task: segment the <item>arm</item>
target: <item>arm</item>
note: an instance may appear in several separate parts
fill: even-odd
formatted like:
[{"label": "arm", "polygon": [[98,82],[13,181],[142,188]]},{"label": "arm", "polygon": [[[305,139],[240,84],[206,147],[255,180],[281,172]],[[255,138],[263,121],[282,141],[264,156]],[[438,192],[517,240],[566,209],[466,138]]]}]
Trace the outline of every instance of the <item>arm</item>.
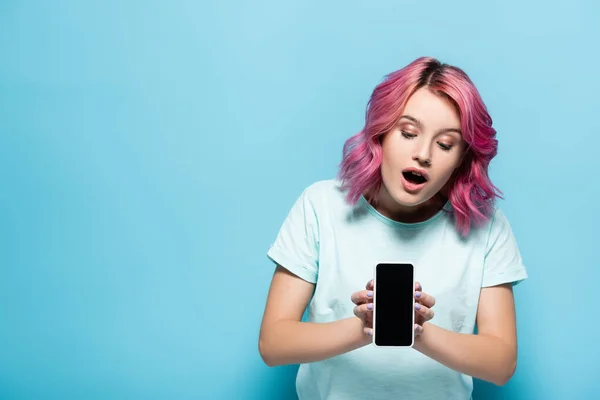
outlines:
[{"label": "arm", "polygon": [[369,336],[363,333],[363,328],[361,319],[354,317],[327,323],[315,323],[301,322],[301,318],[312,295],[315,285],[300,278],[278,265],[272,280],[260,331],[259,351],[264,362],[270,366],[305,363],[321,360],[345,353],[368,344],[371,340]]},{"label": "arm", "polygon": [[473,377],[491,382],[499,386],[504,385],[514,374],[516,367],[517,354],[516,321],[513,293],[511,283],[497,286],[482,288],[477,315],[478,334],[463,334],[449,331],[429,323],[425,324],[423,334],[417,337],[414,348],[448,367]]}]

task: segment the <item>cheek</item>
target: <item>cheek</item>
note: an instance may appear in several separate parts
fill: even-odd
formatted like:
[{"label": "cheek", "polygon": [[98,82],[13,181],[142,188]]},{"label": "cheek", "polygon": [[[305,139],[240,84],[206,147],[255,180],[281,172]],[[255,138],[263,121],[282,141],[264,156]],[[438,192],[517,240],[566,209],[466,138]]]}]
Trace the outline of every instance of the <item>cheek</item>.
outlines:
[{"label": "cheek", "polygon": [[390,159],[392,158],[385,155],[382,157],[381,170],[382,179],[388,183],[392,180],[394,179],[395,169],[393,159]]},{"label": "cheek", "polygon": [[411,160],[409,156],[410,148],[406,143],[401,143],[394,134],[385,141],[382,147],[382,166],[385,166],[388,170],[393,171],[397,169],[402,169],[408,165],[407,162]]},{"label": "cheek", "polygon": [[435,186],[439,188],[443,187],[448,181],[451,177],[454,171],[456,166],[455,162],[449,164],[449,166],[445,166],[439,170],[436,174],[436,182]]},{"label": "cheek", "polygon": [[403,162],[404,159],[399,148],[392,148],[388,147],[383,149],[381,168],[381,175],[385,185],[387,186],[390,191],[394,192],[395,188],[399,188],[401,179],[402,169],[407,166]]}]

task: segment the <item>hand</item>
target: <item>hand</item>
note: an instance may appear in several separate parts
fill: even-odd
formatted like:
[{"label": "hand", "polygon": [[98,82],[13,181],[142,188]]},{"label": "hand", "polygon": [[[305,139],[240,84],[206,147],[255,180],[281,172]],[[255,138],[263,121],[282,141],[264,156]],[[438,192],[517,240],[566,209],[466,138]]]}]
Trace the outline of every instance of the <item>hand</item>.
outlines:
[{"label": "hand", "polygon": [[423,333],[424,329],[424,323],[430,320],[434,317],[434,312],[431,308],[435,305],[435,299],[433,296],[426,293],[422,291],[422,287],[420,283],[416,281],[415,286],[415,328],[415,333],[419,335]]},{"label": "hand", "polygon": [[[354,312],[355,316],[361,319],[363,326],[363,332],[368,335],[372,335],[373,331],[373,279],[367,283],[365,290],[359,291],[352,294],[351,299],[355,305]],[[415,324],[414,328],[416,334],[420,335],[424,329],[423,324],[434,317],[434,312],[431,308],[435,305],[435,298],[432,296],[422,291],[422,287],[420,283],[416,281],[415,288]]]},{"label": "hand", "polygon": [[363,322],[363,333],[370,336],[372,335],[373,321],[373,279],[367,283],[365,290],[359,291],[352,294],[351,298],[352,302],[356,305],[354,309],[354,314]]}]

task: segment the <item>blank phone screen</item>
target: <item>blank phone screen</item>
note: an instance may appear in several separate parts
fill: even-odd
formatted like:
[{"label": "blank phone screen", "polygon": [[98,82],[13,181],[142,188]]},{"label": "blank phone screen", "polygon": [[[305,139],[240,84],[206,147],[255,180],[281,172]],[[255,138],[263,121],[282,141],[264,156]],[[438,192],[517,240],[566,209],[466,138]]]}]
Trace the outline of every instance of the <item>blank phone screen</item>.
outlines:
[{"label": "blank phone screen", "polygon": [[413,320],[414,316],[414,268],[412,264],[381,263],[376,266],[375,277],[375,294],[374,343],[379,346],[412,346],[414,324]]}]

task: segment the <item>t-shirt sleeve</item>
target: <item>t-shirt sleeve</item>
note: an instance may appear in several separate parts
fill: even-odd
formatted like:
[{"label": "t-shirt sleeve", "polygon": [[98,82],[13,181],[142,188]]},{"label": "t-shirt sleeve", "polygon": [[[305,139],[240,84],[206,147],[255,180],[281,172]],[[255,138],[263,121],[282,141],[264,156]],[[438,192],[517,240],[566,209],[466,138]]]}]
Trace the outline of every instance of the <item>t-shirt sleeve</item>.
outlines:
[{"label": "t-shirt sleeve", "polygon": [[283,223],[275,240],[266,254],[272,261],[288,270],[303,279],[311,283],[317,283],[319,256],[319,234],[317,217],[313,203],[310,198],[308,187],[295,202]]},{"label": "t-shirt sleeve", "polygon": [[489,287],[507,283],[512,283],[516,285],[528,277],[526,269],[523,263],[518,245],[506,216],[497,208],[492,219],[485,255],[482,287]]}]

